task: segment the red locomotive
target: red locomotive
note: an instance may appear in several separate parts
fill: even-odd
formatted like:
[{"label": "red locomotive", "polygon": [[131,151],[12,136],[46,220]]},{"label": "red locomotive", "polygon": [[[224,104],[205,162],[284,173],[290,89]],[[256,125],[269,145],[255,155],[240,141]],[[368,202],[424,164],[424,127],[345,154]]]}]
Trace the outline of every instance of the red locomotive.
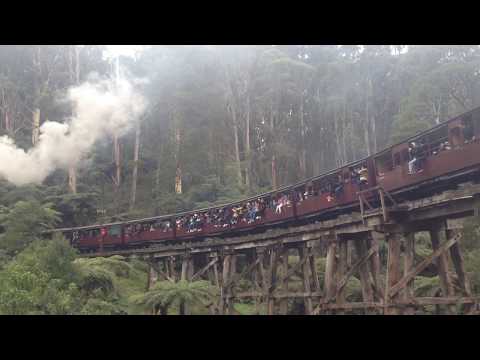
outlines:
[{"label": "red locomotive", "polygon": [[250,231],[292,222],[300,222],[318,218],[325,219],[359,206],[358,192],[379,186],[397,198],[408,198],[418,196],[419,192],[434,191],[468,177],[478,176],[480,168],[480,107],[436,126],[367,158],[352,163],[324,174],[287,187],[238,202],[200,210],[125,222],[55,230],[62,233],[71,241],[72,245],[83,251],[96,251],[100,249],[116,249],[147,246],[160,242],[175,242],[187,239],[200,240],[208,236],[220,236],[234,232]]}]

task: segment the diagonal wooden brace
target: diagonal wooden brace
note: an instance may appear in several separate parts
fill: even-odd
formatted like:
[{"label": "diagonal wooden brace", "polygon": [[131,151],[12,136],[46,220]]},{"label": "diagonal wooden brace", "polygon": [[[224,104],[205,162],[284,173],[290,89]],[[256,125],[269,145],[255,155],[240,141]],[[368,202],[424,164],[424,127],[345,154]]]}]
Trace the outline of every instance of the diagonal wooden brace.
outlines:
[{"label": "diagonal wooden brace", "polygon": [[410,280],[420,273],[422,271],[429,265],[438,257],[445,252],[452,246],[457,243],[460,237],[460,233],[458,235],[444,243],[435,251],[429,256],[420,263],[414,269],[401,279],[398,283],[391,287],[389,293],[387,294],[390,298],[394,296],[408,284]]},{"label": "diagonal wooden brace", "polygon": [[370,248],[368,252],[361,258],[356,261],[352,266],[352,268],[346,273],[344,277],[339,283],[337,289],[337,293],[341,291],[346,285],[351,276],[356,272],[361,265],[365,262],[376,252],[376,248]]},{"label": "diagonal wooden brace", "polygon": [[257,258],[254,262],[247,267],[241,274],[236,274],[226,283],[225,288],[227,288],[243,277],[247,275],[249,273],[259,264],[260,260],[260,258]]},{"label": "diagonal wooden brace", "polygon": [[218,258],[214,258],[216,259],[211,260],[207,265],[195,274],[192,276],[191,281],[194,281],[204,274],[208,269],[218,262]]}]

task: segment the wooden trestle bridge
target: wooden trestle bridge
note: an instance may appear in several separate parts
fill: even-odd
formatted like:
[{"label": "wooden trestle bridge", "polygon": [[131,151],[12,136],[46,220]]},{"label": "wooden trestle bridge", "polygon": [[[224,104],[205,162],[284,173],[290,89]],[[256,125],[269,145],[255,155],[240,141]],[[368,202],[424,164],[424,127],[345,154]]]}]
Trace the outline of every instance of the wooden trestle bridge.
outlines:
[{"label": "wooden trestle bridge", "polygon": [[[149,264],[150,269],[149,284],[160,279],[172,281],[205,279],[219,287],[221,293],[217,302],[208,304],[211,314],[234,314],[233,304],[235,299],[251,298],[257,306],[264,305],[268,314],[287,314],[289,301],[295,299],[303,303],[305,314],[413,314],[426,306],[434,305],[444,313],[477,314],[480,297],[473,296],[463,260],[461,248],[461,231],[465,217],[478,216],[480,205],[480,184],[464,183],[451,190],[419,199],[397,203],[380,189],[381,208],[370,210],[359,193],[361,211],[339,216],[330,220],[316,221],[307,225],[271,229],[261,233],[194,240],[176,245],[156,245],[150,248],[87,254],[83,256],[107,256],[118,255],[143,257]],[[428,268],[437,271],[442,291],[436,297],[417,297],[414,291],[414,277]],[[416,232],[429,232],[433,252],[420,262],[415,260],[415,236]],[[353,275],[360,280],[363,300],[359,302],[346,302],[346,284]],[[254,285],[254,291],[242,292],[239,286],[240,279],[249,279]],[[321,282],[317,273],[319,255],[326,259],[324,276]],[[293,276],[299,277],[303,286],[301,291],[293,291],[289,285]],[[381,265],[379,249],[383,242],[387,251],[386,268]],[[293,259],[293,255],[299,256],[294,264],[288,261]]]}]

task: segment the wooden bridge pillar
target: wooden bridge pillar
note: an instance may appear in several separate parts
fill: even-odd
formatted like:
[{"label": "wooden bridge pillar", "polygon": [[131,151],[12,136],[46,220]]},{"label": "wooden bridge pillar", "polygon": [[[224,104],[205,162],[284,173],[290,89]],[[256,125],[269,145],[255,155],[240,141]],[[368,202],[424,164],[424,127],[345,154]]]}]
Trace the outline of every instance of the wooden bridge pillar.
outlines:
[{"label": "wooden bridge pillar", "polygon": [[328,244],[326,260],[324,282],[324,287],[325,297],[324,302],[327,304],[335,297],[336,293],[337,280],[336,273],[337,264],[336,255],[336,250],[337,246],[336,242],[332,238]]},{"label": "wooden bridge pillar", "polygon": [[[343,305],[345,302],[345,284],[342,285],[340,282],[344,279],[347,274],[348,269],[347,268],[347,256],[348,240],[344,238],[340,238],[338,245],[338,253],[337,260],[338,264],[337,268],[336,303],[339,305]],[[344,310],[338,310],[336,314],[345,314]]]},{"label": "wooden bridge pillar", "polygon": [[[454,296],[454,292],[452,282],[448,270],[448,252],[444,252],[439,255],[435,262],[437,268],[438,274],[440,280],[440,284],[442,292],[442,296],[448,298]],[[440,248],[440,239],[441,229],[436,227],[429,231],[433,252]],[[449,315],[455,313],[455,306],[451,305],[447,305],[446,310]]]},{"label": "wooden bridge pillar", "polygon": [[[415,249],[415,233],[411,232],[406,234],[404,238],[405,243],[404,246],[404,272],[403,276],[407,276],[409,272],[414,269]],[[404,300],[409,302],[413,301],[414,297],[414,278],[412,278],[407,284],[403,293]],[[407,315],[411,315],[415,314],[415,307],[411,306],[407,306],[404,310],[403,314]]]},{"label": "wooden bridge pillar", "polygon": [[284,315],[288,314],[288,299],[287,295],[288,291],[288,268],[289,248],[284,248],[279,259],[280,265],[279,263],[279,268],[281,271],[281,279],[280,288],[285,296],[279,300],[279,314]]},{"label": "wooden bridge pillar", "polygon": [[395,315],[399,314],[399,308],[390,305],[394,305],[396,304],[399,296],[397,294],[393,295],[391,293],[391,289],[400,279],[401,274],[400,271],[400,258],[401,242],[402,236],[398,233],[391,233],[387,236],[388,254],[387,261],[385,299],[384,303],[385,307],[384,314],[391,315]]},{"label": "wooden bridge pillar", "polygon": [[[191,255],[189,254],[185,254],[182,258],[181,276],[181,280],[184,281],[190,281],[193,275],[193,259]],[[183,306],[185,315],[190,315],[191,313],[191,309],[185,304],[180,305]]]},{"label": "wooden bridge pillar", "polygon": [[372,249],[373,253],[369,260],[370,270],[372,278],[372,284],[376,300],[383,302],[384,300],[384,284],[382,284],[379,277],[381,266],[379,250],[379,241],[385,241],[385,234],[374,231],[371,231],[366,240],[367,245],[369,249]]},{"label": "wooden bridge pillar", "polygon": [[222,274],[220,282],[220,289],[221,299],[219,309],[219,314],[230,315],[233,313],[234,295],[234,287],[236,280],[236,254],[232,251],[224,251],[223,259]]},{"label": "wooden bridge pillar", "polygon": [[269,286],[267,276],[267,272],[265,268],[265,257],[266,249],[261,247],[256,249],[256,253],[258,261],[258,263],[255,275],[260,281],[259,286],[261,290],[260,292],[262,295],[258,300],[259,304],[268,303],[268,288]]},{"label": "wooden bridge pillar", "polygon": [[[457,278],[457,282],[461,292],[463,296],[467,297],[471,297],[472,295],[471,287],[469,279],[464,267],[464,261],[462,253],[459,242],[455,242],[450,248],[450,255]],[[460,229],[446,229],[446,235],[447,241],[450,241],[461,236]],[[464,304],[463,309],[463,313],[468,314],[472,313],[475,309],[475,304]]]},{"label": "wooden bridge pillar", "polygon": [[174,256],[170,256],[167,260],[168,275],[175,283],[178,279],[176,268],[176,263],[175,258]]},{"label": "wooden bridge pillar", "polygon": [[311,294],[312,292],[310,280],[310,270],[311,272],[310,265],[310,251],[306,244],[301,244],[298,249],[299,253],[299,259],[302,263],[302,268],[301,272],[302,274],[303,288],[305,295],[304,300],[305,314],[310,315],[313,310],[313,306]]},{"label": "wooden bridge pillar", "polygon": [[[352,267],[352,271],[357,265],[362,289],[362,297],[364,303],[370,303],[374,302],[374,290],[372,286],[372,282],[370,280],[369,265],[369,258],[374,250],[368,249],[368,244],[366,236],[355,240],[353,242],[357,256],[357,261]],[[367,314],[372,313],[370,310],[366,310]]]},{"label": "wooden bridge pillar", "polygon": [[147,282],[146,291],[149,291],[154,284],[158,281],[159,275],[156,269],[155,259],[152,257],[148,260],[147,261],[148,265],[148,269]]},{"label": "wooden bridge pillar", "polygon": [[279,252],[281,251],[279,247],[275,247],[269,250],[269,254],[268,277],[268,294],[267,309],[268,315],[275,315],[275,299],[273,293],[277,285],[277,281],[278,277],[277,274],[278,266]]}]

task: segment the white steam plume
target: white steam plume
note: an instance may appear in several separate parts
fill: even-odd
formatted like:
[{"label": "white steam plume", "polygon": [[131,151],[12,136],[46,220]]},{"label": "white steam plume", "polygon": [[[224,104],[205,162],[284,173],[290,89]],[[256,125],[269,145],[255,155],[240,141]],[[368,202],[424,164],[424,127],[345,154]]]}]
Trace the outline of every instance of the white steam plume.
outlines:
[{"label": "white steam plume", "polygon": [[32,148],[27,151],[16,147],[12,139],[6,136],[0,137],[0,176],[17,185],[24,185],[30,183],[41,183],[50,173],[59,168],[66,169],[72,165],[77,165],[82,158],[92,147],[97,140],[107,138],[115,133],[122,136],[145,110],[146,101],[133,87],[130,81],[123,79],[115,82],[108,80],[85,83],[68,91],[67,99],[73,103],[74,115],[67,123],[62,123],[47,121],[40,128],[39,142]]}]

